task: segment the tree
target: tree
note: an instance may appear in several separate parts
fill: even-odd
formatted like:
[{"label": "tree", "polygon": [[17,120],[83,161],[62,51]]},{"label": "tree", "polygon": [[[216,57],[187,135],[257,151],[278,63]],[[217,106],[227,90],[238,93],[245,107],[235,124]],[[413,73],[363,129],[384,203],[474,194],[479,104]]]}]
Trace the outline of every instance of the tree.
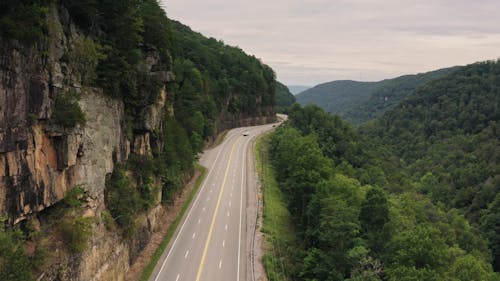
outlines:
[{"label": "tree", "polygon": [[144,38],[144,43],[149,45],[154,46],[159,50],[161,54],[164,59],[169,55],[169,49],[173,43],[171,42],[172,32],[171,27],[167,18],[164,10],[160,6],[157,0],[144,0],[141,6],[141,12],[143,24],[144,32],[143,34]]},{"label": "tree", "polygon": [[92,86],[97,78],[96,69],[100,61],[106,59],[106,55],[104,53],[104,48],[100,44],[95,42],[91,39],[87,37],[88,38],[78,39],[74,42],[74,48],[70,51],[69,56],[69,62],[79,76],[81,81],[82,85],[87,86]]},{"label": "tree", "polygon": [[440,268],[448,262],[447,257],[447,246],[438,229],[428,224],[422,223],[417,225],[413,228],[394,235],[388,246],[386,253],[386,259],[392,262],[388,270],[390,275],[395,277],[396,279],[404,274],[408,274],[412,272],[417,276],[435,276],[431,279],[437,280],[435,270]]},{"label": "tree", "polygon": [[18,40],[22,43],[29,46],[39,42],[45,38],[47,34],[46,27],[46,15],[48,11],[47,5],[47,1],[43,0],[20,1],[14,0],[4,0],[0,2],[0,37],[3,39],[12,40]]},{"label": "tree", "polygon": [[65,128],[72,128],[79,124],[83,126],[86,122],[86,118],[84,113],[78,103],[78,99],[80,98],[80,94],[74,90],[71,90],[66,92],[62,92],[57,95],[55,99],[54,111],[52,117],[52,122]]},{"label": "tree", "polygon": [[319,247],[331,260],[330,266],[340,273],[344,276],[348,276],[351,269],[351,265],[348,258],[348,254],[351,249],[356,246],[359,241],[360,227],[358,219],[359,212],[356,208],[347,205],[346,201],[342,200],[334,196],[333,197],[325,198],[322,205],[324,206],[321,211],[320,218],[320,223],[318,236],[319,242]]},{"label": "tree", "polygon": [[278,178],[289,199],[289,208],[292,214],[300,218],[302,223],[307,205],[316,191],[321,181],[329,178],[331,174],[330,162],[323,156],[321,151],[314,136],[300,137],[299,133],[293,129],[285,129],[280,131],[271,141],[271,150],[273,150],[273,163],[279,172]]},{"label": "tree", "polygon": [[389,235],[384,230],[385,225],[389,220],[389,209],[387,199],[385,194],[380,188],[373,188],[368,191],[364,200],[361,205],[361,208],[359,218],[362,230],[362,235],[366,240],[371,251],[377,256],[382,252],[385,244],[389,239]]},{"label": "tree", "polygon": [[493,253],[493,257],[494,259],[493,264],[495,271],[500,271],[500,194],[497,194],[494,201],[492,202],[487,211],[485,216],[481,220],[481,228],[486,235],[487,240],[488,238],[489,245]]},{"label": "tree", "polygon": [[30,262],[28,256],[25,254],[23,244],[22,233],[19,229],[15,230],[6,230],[0,227],[0,279],[7,281],[29,281],[34,280],[30,271]]},{"label": "tree", "polygon": [[340,281],[344,280],[342,274],[336,270],[334,266],[331,263],[331,259],[327,256],[325,252],[315,248],[310,248],[303,260],[303,265],[299,273],[300,280],[311,281],[318,281],[322,280],[335,281]]},{"label": "tree", "polygon": [[94,32],[98,28],[100,20],[97,0],[62,0],[63,3],[67,8],[73,20],[79,27],[88,32]]},{"label": "tree", "polygon": [[497,280],[500,276],[498,273],[496,274],[492,271],[491,264],[489,264],[483,260],[473,256],[469,254],[458,258],[456,260],[451,267],[450,271],[452,276],[455,280],[468,281],[492,281]]}]

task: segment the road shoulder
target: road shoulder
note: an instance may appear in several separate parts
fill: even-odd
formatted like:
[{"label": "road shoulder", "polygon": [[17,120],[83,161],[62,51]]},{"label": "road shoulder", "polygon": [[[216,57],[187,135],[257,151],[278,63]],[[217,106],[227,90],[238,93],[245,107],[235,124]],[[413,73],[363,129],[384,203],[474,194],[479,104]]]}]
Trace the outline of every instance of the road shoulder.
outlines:
[{"label": "road shoulder", "polygon": [[252,139],[247,151],[247,206],[247,227],[246,231],[247,237],[246,242],[246,255],[247,261],[246,280],[251,281],[268,281],[262,261],[263,253],[264,255],[263,246],[264,237],[260,230],[262,223],[262,214],[263,212],[261,187],[258,173],[257,172],[257,162],[255,158],[256,148],[256,142],[268,133],[266,133]]}]

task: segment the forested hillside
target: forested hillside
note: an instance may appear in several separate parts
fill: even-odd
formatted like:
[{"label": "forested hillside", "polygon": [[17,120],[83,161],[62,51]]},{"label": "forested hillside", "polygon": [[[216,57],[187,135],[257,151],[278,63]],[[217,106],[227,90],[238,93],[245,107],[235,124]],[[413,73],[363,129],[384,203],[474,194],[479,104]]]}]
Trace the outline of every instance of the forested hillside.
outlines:
[{"label": "forested hillside", "polygon": [[284,110],[285,108],[290,106],[296,101],[295,96],[293,96],[289,89],[283,84],[279,82],[277,82],[276,87],[275,99],[276,111],[280,112]]},{"label": "forested hillside", "polygon": [[298,103],[302,105],[313,104],[319,106],[328,112],[342,116],[345,112],[354,107],[367,101],[375,90],[379,87],[379,82],[362,82],[347,80],[341,80],[321,84],[306,90],[300,93],[296,96]]},{"label": "forested hillside", "polygon": [[380,116],[386,111],[394,107],[401,101],[412,94],[418,87],[432,80],[452,72],[458,68],[447,68],[440,70],[413,75],[407,75],[391,79],[388,79],[377,82],[335,81],[322,84],[301,93],[297,96],[297,100],[301,105],[314,104],[321,107],[326,111],[340,116],[351,123],[357,125]]},{"label": "forested hillside", "polygon": [[[273,261],[288,265],[280,274],[294,280],[499,280],[499,249],[499,151],[500,62],[485,62],[470,65],[421,87],[413,95],[377,120],[356,130],[336,116],[331,116],[315,106],[300,107],[296,105],[289,110],[289,122],[271,135],[269,146],[271,161],[293,221],[301,248],[290,245],[280,248],[282,252],[275,252]],[[279,266],[270,269],[281,271]]]},{"label": "forested hillside", "polygon": [[400,159],[400,163],[391,162],[392,166],[403,165],[408,176],[414,181],[420,183],[415,186],[421,193],[425,194],[436,203],[442,203],[448,208],[458,208],[474,225],[479,226],[490,243],[495,256],[495,269],[500,271],[500,229],[495,221],[499,221],[500,157],[500,62],[484,62],[465,67],[450,75],[434,81],[417,90],[415,94],[378,120],[362,129],[364,133],[378,145],[383,146]]},{"label": "forested hillside", "polygon": [[[272,115],[275,98],[275,92],[276,84],[274,71],[255,57],[247,55],[239,48],[225,45],[224,43],[213,38],[207,38],[176,21],[171,21],[174,65],[175,82],[171,88],[175,95],[174,109],[177,118],[186,128],[190,129],[194,126],[206,127],[198,133],[205,139],[213,134],[215,124],[223,129],[230,127],[230,124],[224,124],[224,121],[236,116],[236,119],[255,116],[268,116]],[[205,120],[198,120],[197,112],[201,113]]]},{"label": "forested hillside", "polygon": [[406,98],[411,96],[418,88],[433,80],[447,75],[459,69],[459,67],[452,67],[414,75],[407,75],[382,81],[379,87],[373,92],[368,100],[361,104],[357,105],[343,113],[342,112],[342,117],[353,124],[360,124],[381,116],[385,112],[393,108]]}]

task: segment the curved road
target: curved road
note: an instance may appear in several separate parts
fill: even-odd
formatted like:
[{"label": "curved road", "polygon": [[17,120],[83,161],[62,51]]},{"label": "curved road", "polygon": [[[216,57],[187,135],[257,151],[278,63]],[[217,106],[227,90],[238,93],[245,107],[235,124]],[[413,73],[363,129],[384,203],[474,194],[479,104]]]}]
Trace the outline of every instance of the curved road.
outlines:
[{"label": "curved road", "polygon": [[[208,168],[208,174],[193,202],[188,212],[152,274],[150,281],[232,281],[249,280],[250,265],[249,250],[250,244],[247,238],[247,229],[247,207],[251,209],[255,191],[248,187],[255,185],[255,177],[249,156],[249,145],[252,139],[266,131],[272,129],[273,124],[233,129],[227,135],[222,144],[204,153],[200,160],[201,164]],[[249,216],[249,224],[254,222],[255,217]]]}]

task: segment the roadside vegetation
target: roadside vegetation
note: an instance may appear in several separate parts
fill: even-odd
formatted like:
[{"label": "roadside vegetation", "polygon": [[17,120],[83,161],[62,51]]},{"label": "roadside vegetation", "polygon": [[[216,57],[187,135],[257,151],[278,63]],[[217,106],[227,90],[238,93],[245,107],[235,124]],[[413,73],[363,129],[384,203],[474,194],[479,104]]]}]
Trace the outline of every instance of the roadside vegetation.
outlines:
[{"label": "roadside vegetation", "polygon": [[263,257],[263,263],[266,270],[267,276],[270,281],[281,280],[292,280],[290,273],[287,269],[295,267],[297,262],[294,258],[293,254],[298,240],[295,234],[292,218],[287,208],[285,199],[282,192],[279,188],[275,178],[275,172],[268,158],[269,136],[264,136],[257,141],[255,153],[262,191],[263,197],[263,224],[261,230],[265,236],[265,243],[264,245],[266,252]]}]

